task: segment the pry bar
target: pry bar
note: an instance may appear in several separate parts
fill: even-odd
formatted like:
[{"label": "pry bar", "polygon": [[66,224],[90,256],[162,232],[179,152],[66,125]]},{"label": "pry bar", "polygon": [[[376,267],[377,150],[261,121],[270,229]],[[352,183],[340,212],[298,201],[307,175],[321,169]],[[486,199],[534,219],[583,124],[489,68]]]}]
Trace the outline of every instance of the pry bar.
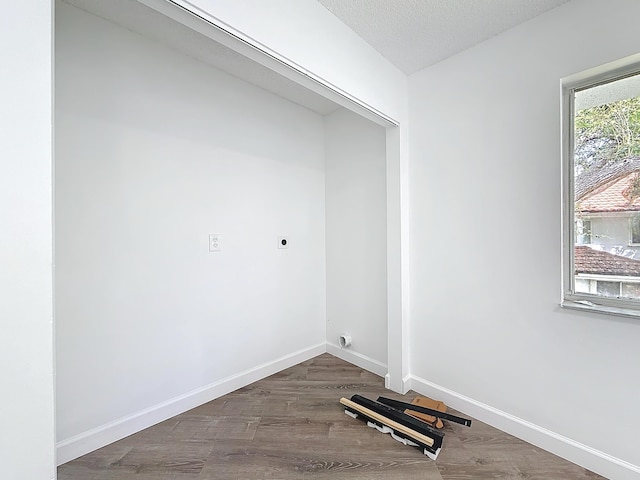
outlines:
[{"label": "pry bar", "polygon": [[470,427],[472,422],[471,420],[424,407],[387,398],[383,397],[378,397],[377,402],[381,403],[400,410],[409,410],[430,415],[444,420],[448,420],[465,426]]}]

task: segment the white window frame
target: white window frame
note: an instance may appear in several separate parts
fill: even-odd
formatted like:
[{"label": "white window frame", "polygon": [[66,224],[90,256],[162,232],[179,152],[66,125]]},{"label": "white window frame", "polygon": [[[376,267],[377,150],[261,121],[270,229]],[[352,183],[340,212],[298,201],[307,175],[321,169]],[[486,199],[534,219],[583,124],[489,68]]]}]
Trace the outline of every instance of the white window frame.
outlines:
[{"label": "white window frame", "polygon": [[561,79],[561,119],[562,159],[562,182],[563,202],[562,215],[563,225],[562,236],[563,240],[562,261],[562,307],[640,318],[640,300],[624,298],[606,297],[600,295],[575,291],[575,275],[574,248],[575,244],[574,163],[574,96],[575,92],[640,73],[640,53],[633,56]]}]

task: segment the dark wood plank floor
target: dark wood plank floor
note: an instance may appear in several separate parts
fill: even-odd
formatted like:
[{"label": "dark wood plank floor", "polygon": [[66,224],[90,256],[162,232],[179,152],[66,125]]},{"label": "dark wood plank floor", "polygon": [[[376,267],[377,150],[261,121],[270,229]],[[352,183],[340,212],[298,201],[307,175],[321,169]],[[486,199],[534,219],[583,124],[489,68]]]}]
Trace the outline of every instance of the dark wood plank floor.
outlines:
[{"label": "dark wood plank floor", "polygon": [[412,392],[403,397],[384,389],[383,379],[328,354],[324,354],[168,420],[59,467],[58,480],[94,480],[281,479],[427,479],[433,480],[476,479],[596,479],[601,477],[478,421],[470,428],[447,423],[442,452],[435,463],[415,448],[408,447],[344,414],[338,399],[357,393],[373,399],[380,395],[410,401],[416,393]]}]

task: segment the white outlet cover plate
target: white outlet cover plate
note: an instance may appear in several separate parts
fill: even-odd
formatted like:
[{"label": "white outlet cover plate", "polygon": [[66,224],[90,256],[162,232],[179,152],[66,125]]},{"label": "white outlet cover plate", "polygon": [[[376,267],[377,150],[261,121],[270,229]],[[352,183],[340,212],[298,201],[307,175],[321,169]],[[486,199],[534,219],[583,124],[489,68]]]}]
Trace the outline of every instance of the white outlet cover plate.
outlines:
[{"label": "white outlet cover plate", "polygon": [[221,249],[220,234],[210,234],[209,237],[209,252],[217,252],[221,251]]}]

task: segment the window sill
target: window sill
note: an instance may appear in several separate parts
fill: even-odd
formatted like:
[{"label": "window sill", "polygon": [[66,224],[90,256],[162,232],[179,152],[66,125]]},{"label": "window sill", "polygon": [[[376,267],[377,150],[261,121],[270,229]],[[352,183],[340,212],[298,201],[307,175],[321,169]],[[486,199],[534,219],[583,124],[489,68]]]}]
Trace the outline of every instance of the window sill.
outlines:
[{"label": "window sill", "polygon": [[588,301],[577,301],[565,300],[561,303],[561,307],[576,310],[586,311],[594,313],[622,316],[630,318],[640,318],[640,310],[625,308],[608,306],[596,304]]}]

